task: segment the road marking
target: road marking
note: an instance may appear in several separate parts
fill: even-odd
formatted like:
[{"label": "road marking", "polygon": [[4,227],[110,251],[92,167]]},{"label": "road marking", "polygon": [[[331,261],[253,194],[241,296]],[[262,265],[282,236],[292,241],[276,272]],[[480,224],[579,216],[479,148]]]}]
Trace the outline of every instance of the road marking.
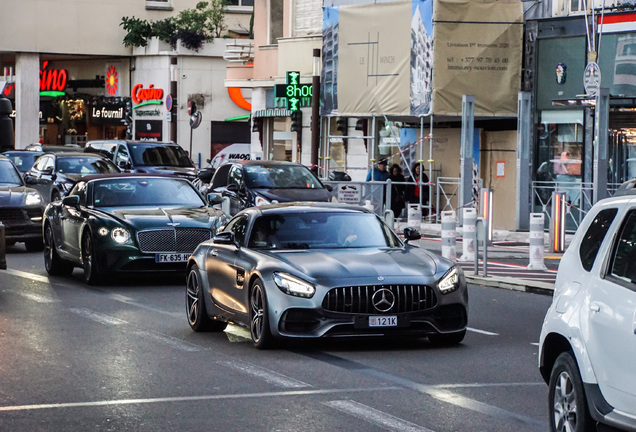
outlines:
[{"label": "road marking", "polygon": [[201,350],[201,348],[197,346],[180,340],[175,338],[153,332],[141,331],[133,332],[138,335],[152,340],[182,351],[191,352],[196,352]]},{"label": "road marking", "polygon": [[409,432],[433,432],[431,430],[375,409],[352,400],[335,400],[337,401],[324,402],[325,405],[368,422],[390,430]]},{"label": "road marking", "polygon": [[56,409],[84,407],[109,406],[144,404],[178,402],[200,401],[215,400],[230,400],[255,398],[308,396],[326,394],[359,393],[371,393],[379,391],[389,391],[402,390],[398,387],[377,387],[373,388],[339,389],[309,390],[302,390],[273,392],[238,394],[208,395],[158,398],[109,400],[85,402],[57,403],[30,405],[0,406],[0,412],[15,411],[22,411],[46,409]]},{"label": "road marking", "polygon": [[230,368],[250,375],[256,377],[276,386],[286,388],[296,388],[311,387],[311,385],[295,379],[287,377],[271,370],[242,362],[233,361],[219,361],[218,363]]},{"label": "road marking", "polygon": [[181,318],[186,316],[186,312],[179,313],[175,312],[171,312],[161,309],[155,308],[139,302],[133,298],[119,294],[112,293],[108,295],[109,299],[116,301],[154,312],[160,313],[169,316],[176,318]]},{"label": "road marking", "polygon": [[49,283],[52,281],[48,277],[36,274],[13,269],[7,269],[2,272],[6,273],[31,280],[41,282]]},{"label": "road marking", "polygon": [[70,308],[69,311],[80,316],[87,318],[99,323],[109,325],[119,325],[126,324],[128,322],[120,319],[83,308]]},{"label": "road marking", "polygon": [[55,303],[60,301],[51,297],[33,293],[18,291],[12,291],[2,290],[5,292],[11,292],[12,294],[16,294],[34,301],[40,303]]},{"label": "road marking", "polygon": [[496,333],[490,332],[483,330],[467,327],[467,330],[473,332],[482,334],[490,336],[497,336],[500,334]]},{"label": "road marking", "polygon": [[461,384],[444,384],[434,385],[430,387],[443,389],[448,388],[476,388],[499,387],[507,387],[530,386],[545,386],[545,382],[515,382],[511,383],[483,383]]}]

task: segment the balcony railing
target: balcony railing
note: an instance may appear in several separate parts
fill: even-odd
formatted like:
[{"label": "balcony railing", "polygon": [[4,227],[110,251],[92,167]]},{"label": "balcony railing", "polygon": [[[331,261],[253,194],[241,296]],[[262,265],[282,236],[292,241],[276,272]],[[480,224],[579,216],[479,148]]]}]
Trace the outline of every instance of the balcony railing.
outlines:
[{"label": "balcony railing", "polygon": [[239,63],[246,64],[252,62],[254,58],[254,47],[253,42],[235,42],[233,43],[228,43],[223,57],[227,61],[231,63]]}]

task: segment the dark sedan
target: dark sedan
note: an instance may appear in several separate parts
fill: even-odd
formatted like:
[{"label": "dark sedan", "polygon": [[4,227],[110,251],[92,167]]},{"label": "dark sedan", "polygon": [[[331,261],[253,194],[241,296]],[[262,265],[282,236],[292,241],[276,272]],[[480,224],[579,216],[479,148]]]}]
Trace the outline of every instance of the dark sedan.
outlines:
[{"label": "dark sedan", "polygon": [[10,159],[15,165],[23,176],[33,165],[36,159],[44,153],[39,151],[19,150],[10,150],[2,153],[2,154]]},{"label": "dark sedan", "polygon": [[67,153],[45,153],[36,160],[32,168],[25,173],[24,178],[26,183],[40,192],[46,202],[57,201],[67,194],[73,185],[80,177],[93,174],[99,174],[116,173],[120,171],[112,161],[100,155],[72,152]]},{"label": "dark sedan", "polygon": [[120,174],[91,176],[80,179],[66,197],[47,206],[43,225],[45,266],[48,273],[54,275],[70,274],[75,266],[82,267],[85,281],[90,284],[98,283],[106,275],[119,272],[162,271],[184,271],[189,257],[199,243],[210,239],[221,225],[227,222],[228,216],[207,202],[188,180],[174,177],[148,174]]},{"label": "dark sedan", "polygon": [[19,242],[24,242],[28,251],[42,250],[42,233],[41,229],[44,205],[41,195],[36,190],[26,187],[21,175],[11,160],[4,156],[0,156],[0,221],[5,225],[5,235],[6,243],[10,245]]},{"label": "dark sedan", "polygon": [[195,331],[222,331],[229,321],[248,327],[256,348],[265,348],[280,338],[310,338],[348,336],[427,336],[430,342],[440,344],[457,344],[463,340],[467,327],[468,301],[466,282],[461,269],[453,263],[412,243],[420,238],[420,233],[408,227],[404,232],[406,241],[402,241],[378,216],[363,208],[324,203],[291,203],[248,208],[236,215],[213,240],[200,244],[188,263],[186,286],[186,310],[190,326]]},{"label": "dark sedan", "polygon": [[218,193],[229,198],[229,212],[232,216],[244,208],[282,202],[329,202],[329,186],[323,185],[317,177],[305,166],[301,164],[283,161],[237,161],[220,166],[214,174],[209,190],[211,192]]}]

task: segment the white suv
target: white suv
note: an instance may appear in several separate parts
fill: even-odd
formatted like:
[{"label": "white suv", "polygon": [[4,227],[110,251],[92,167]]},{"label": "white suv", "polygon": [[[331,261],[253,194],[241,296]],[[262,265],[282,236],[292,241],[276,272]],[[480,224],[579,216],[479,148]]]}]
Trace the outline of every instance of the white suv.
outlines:
[{"label": "white suv", "polygon": [[581,431],[595,430],[596,423],[630,431],[636,430],[636,181],[632,180],[621,187],[614,197],[600,201],[588,212],[561,261],[556,281],[553,301],[545,317],[540,338],[539,369],[549,388],[550,431]]}]

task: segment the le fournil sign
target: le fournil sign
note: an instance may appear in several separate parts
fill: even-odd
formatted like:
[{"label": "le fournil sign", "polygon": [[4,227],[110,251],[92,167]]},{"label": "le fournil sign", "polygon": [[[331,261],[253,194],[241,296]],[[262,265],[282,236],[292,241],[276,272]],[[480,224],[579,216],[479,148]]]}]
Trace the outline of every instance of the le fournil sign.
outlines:
[{"label": "le fournil sign", "polygon": [[123,105],[96,103],[89,108],[89,115],[90,119],[93,123],[100,124],[109,124],[112,125],[124,123],[125,109]]}]

